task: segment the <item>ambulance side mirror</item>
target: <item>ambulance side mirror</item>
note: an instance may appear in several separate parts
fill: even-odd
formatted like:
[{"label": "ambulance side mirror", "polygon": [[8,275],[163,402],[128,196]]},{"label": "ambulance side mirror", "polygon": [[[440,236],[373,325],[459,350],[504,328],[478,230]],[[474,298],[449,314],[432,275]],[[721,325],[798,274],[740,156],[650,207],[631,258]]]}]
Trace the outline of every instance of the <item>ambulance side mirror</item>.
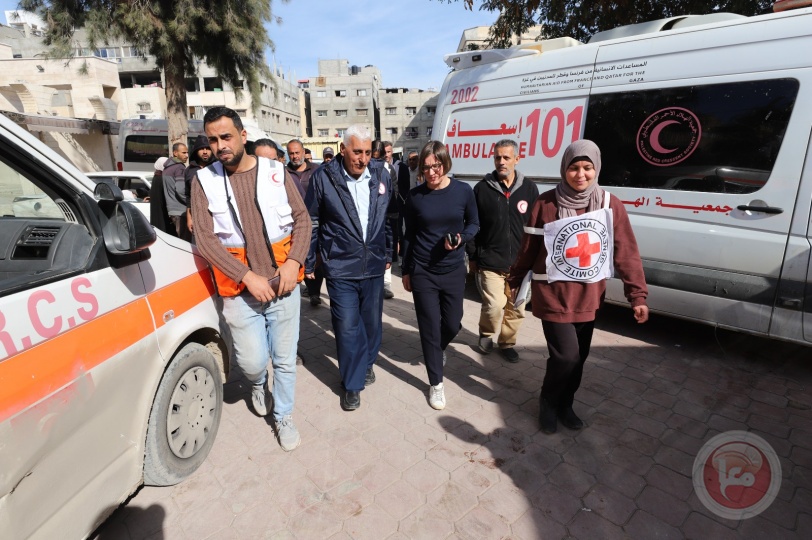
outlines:
[{"label": "ambulance side mirror", "polygon": [[96,186],[94,193],[102,213],[102,233],[106,249],[112,255],[125,255],[137,253],[143,251],[155,242],[157,238],[156,232],[143,213],[130,203],[123,201],[121,191],[118,187],[110,184],[101,183]]}]

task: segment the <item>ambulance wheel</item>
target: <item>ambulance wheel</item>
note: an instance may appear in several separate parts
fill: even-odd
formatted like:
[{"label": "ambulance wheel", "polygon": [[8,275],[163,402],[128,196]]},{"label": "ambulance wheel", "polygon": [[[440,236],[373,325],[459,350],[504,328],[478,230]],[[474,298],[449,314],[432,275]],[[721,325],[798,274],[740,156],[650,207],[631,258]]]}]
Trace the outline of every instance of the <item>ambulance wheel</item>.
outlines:
[{"label": "ambulance wheel", "polygon": [[176,354],[164,374],[155,396],[149,420],[145,448],[144,483],[153,486],[164,486],[177,484],[190,475],[203,463],[212,447],[217,433],[222,412],[223,398],[223,386],[219,368],[213,356],[204,346],[194,343],[188,343]]}]

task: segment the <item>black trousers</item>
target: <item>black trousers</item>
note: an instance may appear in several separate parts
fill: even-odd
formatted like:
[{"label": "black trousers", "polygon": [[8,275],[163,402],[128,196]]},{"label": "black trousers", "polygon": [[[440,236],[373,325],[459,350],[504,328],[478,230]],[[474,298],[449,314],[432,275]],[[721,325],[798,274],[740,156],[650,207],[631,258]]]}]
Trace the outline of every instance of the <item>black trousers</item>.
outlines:
[{"label": "black trousers", "polygon": [[324,280],[324,274],[320,264],[315,267],[314,273],[314,279],[310,279],[306,278],[304,280],[308,292],[308,296],[319,296]]},{"label": "black trousers", "polygon": [[397,214],[388,214],[387,219],[390,225],[392,232],[392,237],[393,241],[392,248],[393,249],[392,256],[392,262],[394,263],[398,261],[399,251],[399,242],[401,241],[400,226],[400,216]]},{"label": "black trousers", "polygon": [[594,321],[579,323],[558,323],[542,321],[543,330],[550,355],[542,387],[541,396],[551,405],[559,409],[572,406],[575,394],[581,383],[583,368],[590,349],[594,326]]},{"label": "black trousers", "polygon": [[456,336],[461,328],[466,271],[465,265],[444,274],[433,274],[417,264],[410,277],[422,350],[426,365],[430,385],[435,386],[443,382],[443,368],[442,355],[447,346]]}]

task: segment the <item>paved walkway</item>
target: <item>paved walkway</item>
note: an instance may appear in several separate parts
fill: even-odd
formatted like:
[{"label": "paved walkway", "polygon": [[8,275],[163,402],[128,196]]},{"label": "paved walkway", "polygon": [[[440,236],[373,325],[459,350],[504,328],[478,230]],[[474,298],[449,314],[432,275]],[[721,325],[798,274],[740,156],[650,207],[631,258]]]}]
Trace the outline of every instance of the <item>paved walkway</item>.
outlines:
[{"label": "paved walkway", "polygon": [[[361,409],[350,413],[340,410],[338,373],[328,307],[303,304],[300,352],[305,362],[298,372],[295,419],[303,438],[302,446],[290,454],[280,450],[267,421],[252,414],[244,383],[226,384],[226,404],[214,448],[202,468],[183,484],[165,488],[144,487],[97,531],[98,539],[249,539],[253,538],[344,539],[456,538],[460,539],[765,538],[812,538],[812,349],[764,340],[661,317],[641,327],[633,323],[630,310],[607,307],[601,315],[575,408],[588,425],[581,431],[545,435],[537,429],[537,399],[545,368],[546,348],[539,320],[528,318],[520,333],[518,364],[506,364],[496,352],[485,357],[474,350],[479,309],[475,289],[468,292],[462,331],[449,350],[446,378],[447,409],[435,412],[427,403],[427,378],[421,357],[411,298],[395,283],[396,298],[385,301],[383,346],[376,372],[378,381],[363,392]],[[705,441],[727,430],[751,430],[770,443],[780,458],[783,478],[777,500],[758,517],[742,521],[725,520],[706,510],[694,491],[691,476],[694,459]]]}]

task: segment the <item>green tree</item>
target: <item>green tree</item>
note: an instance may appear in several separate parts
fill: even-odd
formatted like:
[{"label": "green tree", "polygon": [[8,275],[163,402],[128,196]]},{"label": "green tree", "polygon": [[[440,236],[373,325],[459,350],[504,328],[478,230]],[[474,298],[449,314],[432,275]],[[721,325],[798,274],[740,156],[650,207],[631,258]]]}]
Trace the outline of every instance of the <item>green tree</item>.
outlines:
[{"label": "green tree", "polygon": [[280,20],[272,15],[271,0],[20,0],[20,8],[37,13],[48,25],[45,42],[49,48],[48,57],[69,59],[75,46],[72,42],[75,29],[84,28],[90,49],[121,37],[140,50],[155,56],[157,66],[164,72],[170,142],[186,142],[188,127],[185,76],[196,74],[195,60],[200,59],[213,67],[221,78],[234,87],[237,96],[241,96],[238,81],[243,81],[250,94],[254,111],[259,107],[261,94],[260,80],[271,76],[265,57],[265,49],[273,47],[264,25],[268,22]]},{"label": "green tree", "polygon": [[[698,0],[676,0],[668,2],[649,0],[482,0],[461,0],[467,9],[473,10],[478,2],[480,10],[499,12],[498,17],[491,29],[488,43],[492,46],[502,48],[510,46],[513,35],[522,35],[535,25],[543,24],[542,37],[546,39],[566,36],[585,41],[595,33],[620,26],[687,14],[706,14],[720,12],[730,12],[749,16],[770,12],[773,0],[720,0],[713,2]],[[455,2],[460,0],[444,0],[448,2]]]}]

